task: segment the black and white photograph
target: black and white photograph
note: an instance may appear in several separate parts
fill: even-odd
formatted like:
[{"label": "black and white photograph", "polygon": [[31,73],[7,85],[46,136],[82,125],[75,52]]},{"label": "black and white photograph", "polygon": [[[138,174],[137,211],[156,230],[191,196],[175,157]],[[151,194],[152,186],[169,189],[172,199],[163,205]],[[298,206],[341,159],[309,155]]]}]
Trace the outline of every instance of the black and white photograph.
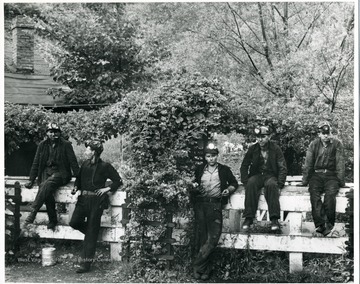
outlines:
[{"label": "black and white photograph", "polygon": [[203,1],[33,1],[13,1],[1,2],[2,22],[1,49],[3,64],[2,75],[3,175],[3,283],[359,283],[359,100],[358,1]]}]

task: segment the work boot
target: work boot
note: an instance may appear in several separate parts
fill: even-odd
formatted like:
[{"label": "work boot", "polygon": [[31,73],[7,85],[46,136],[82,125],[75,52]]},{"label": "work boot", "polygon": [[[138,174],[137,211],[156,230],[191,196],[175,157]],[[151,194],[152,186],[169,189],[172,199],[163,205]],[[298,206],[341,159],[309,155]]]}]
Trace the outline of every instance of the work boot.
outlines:
[{"label": "work boot", "polygon": [[278,221],[278,219],[272,219],[271,222],[271,231],[275,231],[280,230],[280,225]]},{"label": "work boot", "polygon": [[332,225],[328,223],[325,225],[325,230],[322,232],[323,236],[327,236],[332,230],[333,229],[333,225]]},{"label": "work boot", "polygon": [[50,221],[47,226],[47,229],[54,230],[55,230],[55,228],[58,222],[56,221],[57,222],[53,221]]},{"label": "work boot", "polygon": [[202,274],[201,276],[201,280],[208,280],[210,277],[210,275],[208,274]]},{"label": "work boot", "polygon": [[323,224],[321,225],[316,228],[316,232],[319,233],[323,234],[323,233],[326,229],[326,228],[325,224]]},{"label": "work boot", "polygon": [[81,263],[80,266],[80,268],[76,270],[76,273],[85,273],[90,271],[90,263],[86,262],[85,263]]},{"label": "work boot", "polygon": [[251,218],[245,218],[245,220],[243,224],[242,225],[242,229],[244,230],[248,230],[253,223],[253,219]]},{"label": "work boot", "polygon": [[196,280],[199,280],[201,278],[201,274],[194,268],[194,270],[193,275]]},{"label": "work boot", "polygon": [[34,222],[35,218],[36,218],[37,212],[35,209],[32,209],[30,213],[26,219],[25,220],[25,226]]}]

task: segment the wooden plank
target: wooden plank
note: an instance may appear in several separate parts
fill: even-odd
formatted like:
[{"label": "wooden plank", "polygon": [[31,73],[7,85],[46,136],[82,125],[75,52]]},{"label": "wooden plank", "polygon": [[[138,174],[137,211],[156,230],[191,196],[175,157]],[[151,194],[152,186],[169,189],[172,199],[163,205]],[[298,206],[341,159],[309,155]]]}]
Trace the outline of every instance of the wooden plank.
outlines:
[{"label": "wooden plank", "polygon": [[[54,196],[56,202],[65,203],[76,203],[80,192],[76,193],[75,195],[71,195],[72,187],[68,185],[58,189],[55,193]],[[25,188],[22,184],[21,188],[22,202],[34,202],[38,189],[37,185],[30,189]],[[109,201],[112,206],[122,206],[125,202],[126,196],[126,192],[118,191],[113,194],[109,193]],[[12,194],[14,189],[10,188],[6,188],[5,193],[8,194]]]},{"label": "wooden plank", "polygon": [[122,259],[122,243],[120,242],[116,243],[110,243],[110,257],[112,261],[121,261]]},{"label": "wooden plank", "polygon": [[289,235],[301,235],[302,229],[302,213],[300,212],[289,212],[289,213],[285,221],[288,221],[290,230]]},{"label": "wooden plank", "polygon": [[268,250],[275,251],[296,252],[303,253],[301,252],[314,253],[337,254],[342,254],[346,253],[345,246],[345,242],[349,239],[346,237],[335,238],[331,237],[318,237],[296,236],[261,234],[253,234],[249,235],[245,234],[235,234],[223,233],[219,242],[219,246],[223,247],[241,249],[249,248],[255,250]]},{"label": "wooden plank", "polygon": [[289,272],[292,273],[299,272],[303,270],[303,253],[289,253]]},{"label": "wooden plank", "polygon": [[[84,240],[84,235],[80,232],[71,228],[70,226],[63,226],[61,225],[56,227],[55,231],[47,229],[46,225],[29,225],[29,227],[34,228],[34,231],[39,234],[40,239],[41,238],[63,239],[80,240]],[[98,241],[115,242],[119,242],[122,240],[119,238],[125,234],[125,230],[122,228],[101,228],[98,237]]]},{"label": "wooden plank", "polygon": [[[286,211],[311,212],[311,207],[310,196],[306,187],[300,187],[286,186],[281,192],[279,200],[281,210]],[[226,205],[225,209],[244,209],[245,195],[244,190],[240,188],[240,189],[233,194],[230,198],[230,202]],[[351,188],[342,188],[336,198],[337,203],[336,208],[336,212],[344,213],[347,206],[348,200],[345,194]],[[261,194],[259,199],[258,208],[260,210],[268,210],[268,207],[265,198],[263,194]]]},{"label": "wooden plank", "polygon": [[[40,225],[42,224],[46,224],[49,222],[47,213],[45,212],[38,212],[34,221],[34,224]],[[57,214],[58,218],[58,223],[61,225],[69,225],[70,218],[68,213],[59,213]],[[101,220],[101,227],[113,227],[113,225],[111,222],[111,216],[107,215],[102,215]],[[30,213],[31,212],[21,212],[20,223],[24,225],[25,220]],[[119,227],[121,227],[120,223],[119,222]]]},{"label": "wooden plank", "polygon": [[238,210],[230,209],[229,212],[229,225],[230,232],[234,232],[233,233],[241,231],[240,230],[241,212],[242,211]]}]

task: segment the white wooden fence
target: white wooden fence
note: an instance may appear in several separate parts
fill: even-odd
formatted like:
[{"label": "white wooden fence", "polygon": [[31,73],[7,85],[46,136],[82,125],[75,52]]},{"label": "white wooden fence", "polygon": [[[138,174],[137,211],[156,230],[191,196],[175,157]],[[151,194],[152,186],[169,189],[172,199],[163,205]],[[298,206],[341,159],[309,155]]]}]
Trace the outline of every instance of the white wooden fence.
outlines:
[{"label": "white wooden fence", "polygon": [[[296,187],[295,184],[299,182],[300,177],[288,177],[286,185],[281,191],[280,198],[282,228],[280,233],[276,234],[269,232],[264,233],[248,232],[241,231],[240,225],[244,221],[240,214],[244,208],[244,186],[239,186],[238,190],[231,196],[230,201],[224,211],[224,227],[219,246],[228,248],[279,251],[289,252],[289,260],[290,272],[302,271],[303,253],[314,253],[345,254],[345,243],[348,239],[344,223],[336,223],[332,234],[326,237],[316,237],[312,234],[315,229],[313,223],[305,220],[306,212],[311,212],[310,198],[307,187]],[[118,191],[110,197],[110,206],[104,213],[101,220],[101,229],[98,241],[105,241],[110,243],[111,259],[116,260],[121,260],[122,241],[125,231],[123,213],[125,207],[126,193]],[[74,179],[69,184],[56,191],[55,198],[56,202],[66,204],[66,213],[59,213],[59,224],[54,232],[45,228],[48,221],[46,212],[39,212],[34,222],[37,232],[41,238],[83,240],[83,234],[73,229],[68,225],[74,209],[78,194],[70,195]],[[34,202],[38,187],[28,189],[23,186],[28,180],[24,177],[7,177],[5,179],[5,190],[7,194],[13,194],[13,187],[16,181],[20,182],[22,202]],[[337,204],[336,211],[344,214],[348,201],[345,194],[350,188],[341,188],[337,197]],[[268,218],[266,201],[262,194],[258,206],[258,224],[267,223]],[[183,226],[188,221],[177,219],[177,225],[173,231],[173,237],[177,241],[174,245],[182,243]],[[22,224],[30,212],[23,211],[19,222]],[[346,184],[352,188],[354,184]]]}]

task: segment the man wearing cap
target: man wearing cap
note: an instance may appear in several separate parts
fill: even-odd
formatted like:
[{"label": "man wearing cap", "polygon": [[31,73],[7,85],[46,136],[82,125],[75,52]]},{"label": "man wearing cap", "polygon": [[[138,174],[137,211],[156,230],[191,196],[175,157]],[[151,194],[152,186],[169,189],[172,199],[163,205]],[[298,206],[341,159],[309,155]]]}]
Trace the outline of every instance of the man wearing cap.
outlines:
[{"label": "man wearing cap", "polygon": [[280,190],[284,187],[287,171],[286,162],[280,147],[270,140],[270,131],[268,126],[262,126],[255,129],[255,133],[257,142],[249,148],[244,158],[240,168],[241,180],[245,187],[245,209],[243,213],[245,220],[242,227],[246,231],[253,223],[256,213],[261,190],[264,186],[264,194],[268,205],[268,209],[271,222],[271,230],[276,231],[280,229],[280,225],[278,221],[280,217],[280,207],[279,198]]},{"label": "man wearing cap", "polygon": [[[94,139],[85,144],[86,148],[84,153],[87,158],[81,166],[79,173],[75,181],[72,193],[80,192],[76,206],[69,225],[73,228],[80,231],[85,235],[80,260],[80,268],[75,272],[80,273],[84,273],[90,271],[90,266],[94,259],[96,244],[100,228],[102,214],[104,209],[108,208],[109,198],[108,193],[114,193],[122,184],[122,180],[119,174],[111,164],[103,161],[100,156],[103,151],[102,140]],[[105,185],[108,178],[113,182],[109,185]]]},{"label": "man wearing cap", "polygon": [[43,141],[39,143],[30,172],[29,182],[24,186],[28,188],[32,188],[36,179],[39,187],[35,200],[32,204],[30,213],[25,221],[25,226],[33,222],[39,209],[45,203],[49,219],[48,228],[53,230],[57,224],[57,216],[55,206],[54,192],[61,186],[65,185],[71,180],[72,172],[75,177],[79,170],[78,164],[71,142],[68,141],[61,137],[61,131],[59,127],[56,123],[49,123],[46,130],[46,137]]},{"label": "man wearing cap", "polygon": [[195,279],[208,280],[212,269],[211,262],[211,255],[218,243],[222,230],[222,205],[226,204],[230,195],[237,189],[238,183],[230,168],[217,162],[219,151],[214,143],[209,143],[205,149],[205,163],[197,167],[195,171],[194,195],[195,231],[195,249],[197,253],[193,264],[194,276]]},{"label": "man wearing cap", "polygon": [[[327,236],[331,231],[335,222],[336,196],[340,187],[345,186],[345,166],[343,148],[341,141],[332,136],[330,123],[326,121],[323,121],[318,124],[318,138],[311,142],[307,151],[303,171],[302,185],[305,186],[309,185],[309,189],[312,208],[312,214],[317,233]],[[325,193],[324,198],[324,202],[321,201],[321,193]]]}]

